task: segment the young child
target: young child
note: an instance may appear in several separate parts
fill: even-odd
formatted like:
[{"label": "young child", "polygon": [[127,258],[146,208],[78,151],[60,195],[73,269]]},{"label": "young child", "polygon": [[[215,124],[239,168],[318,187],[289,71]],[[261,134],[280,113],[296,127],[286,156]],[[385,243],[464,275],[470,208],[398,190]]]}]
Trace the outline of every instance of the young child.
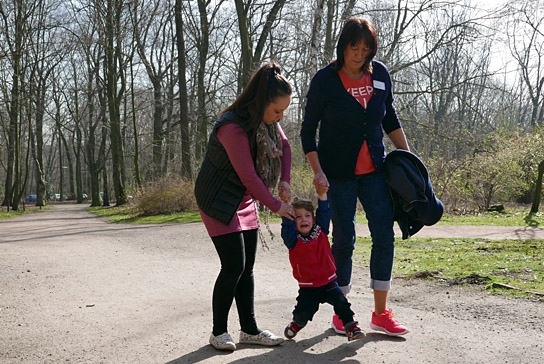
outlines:
[{"label": "young child", "polygon": [[365,338],[364,332],[358,327],[358,323],[353,319],[354,313],[350,308],[350,304],[339,287],[336,280],[336,268],[328,237],[331,213],[325,192],[318,196],[318,206],[315,217],[313,204],[310,200],[296,199],[291,204],[295,212],[295,221],[282,217],[281,235],[285,244],[289,250],[289,257],[293,270],[293,274],[299,285],[299,291],[296,305],[293,312],[293,320],[284,330],[284,336],[291,340],[310,321],[318,310],[321,303],[327,303],[331,304],[343,323],[349,341]]}]

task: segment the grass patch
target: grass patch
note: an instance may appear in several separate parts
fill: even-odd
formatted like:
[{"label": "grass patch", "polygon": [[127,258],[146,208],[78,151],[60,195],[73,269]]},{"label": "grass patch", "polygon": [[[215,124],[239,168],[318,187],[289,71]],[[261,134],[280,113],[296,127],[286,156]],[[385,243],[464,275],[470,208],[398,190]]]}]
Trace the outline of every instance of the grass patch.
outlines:
[{"label": "grass patch", "polygon": [[131,205],[126,206],[98,207],[89,207],[88,210],[92,213],[98,216],[106,219],[110,222],[119,223],[144,224],[154,224],[179,223],[202,222],[199,212],[194,211],[179,213],[148,216],[140,216],[135,208]]},{"label": "grass patch", "polygon": [[504,211],[506,212],[491,212],[467,214],[444,214],[440,221],[439,220],[438,225],[458,225],[487,226],[531,226],[536,227],[544,225],[544,213],[540,212],[533,214],[529,214],[529,207],[525,208],[509,208]]},{"label": "grass patch", "polygon": [[34,205],[27,205],[26,204],[24,212],[22,209],[22,205],[21,205],[19,210],[15,211],[10,209],[8,212],[6,207],[1,207],[0,212],[0,220],[12,218],[20,216],[31,213],[35,213],[49,210],[53,208],[51,205],[47,205],[43,207],[39,207]]},{"label": "grass patch", "polygon": [[[437,225],[470,226],[517,226],[524,227],[528,226],[535,227],[544,226],[544,212],[539,212],[535,214],[530,214],[529,211],[530,207],[518,208],[508,208],[503,212],[475,212],[467,214],[462,214],[444,213]],[[367,223],[367,222],[364,212],[359,212],[356,217],[357,223]]]},{"label": "grass patch", "polygon": [[[476,284],[484,286],[490,292],[521,297],[544,297],[544,253],[542,240],[503,240],[457,239],[412,238],[405,240],[396,240],[394,276],[401,278],[419,278],[444,280],[453,285],[460,284]],[[368,266],[371,243],[370,238],[357,238],[355,253],[353,258],[356,265]]]}]

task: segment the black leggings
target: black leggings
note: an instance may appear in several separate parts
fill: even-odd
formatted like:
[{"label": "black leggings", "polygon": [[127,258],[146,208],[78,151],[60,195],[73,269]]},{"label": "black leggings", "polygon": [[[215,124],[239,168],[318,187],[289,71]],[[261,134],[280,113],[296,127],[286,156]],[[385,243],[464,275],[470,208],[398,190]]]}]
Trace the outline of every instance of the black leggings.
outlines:
[{"label": "black leggings", "polygon": [[227,328],[228,314],[235,298],[241,330],[250,335],[254,335],[260,332],[256,323],[254,311],[254,279],[253,270],[256,254],[258,235],[258,229],[212,237],[212,240],[221,261],[221,269],[215,283],[212,300],[213,318],[213,334],[216,336],[228,331]]}]

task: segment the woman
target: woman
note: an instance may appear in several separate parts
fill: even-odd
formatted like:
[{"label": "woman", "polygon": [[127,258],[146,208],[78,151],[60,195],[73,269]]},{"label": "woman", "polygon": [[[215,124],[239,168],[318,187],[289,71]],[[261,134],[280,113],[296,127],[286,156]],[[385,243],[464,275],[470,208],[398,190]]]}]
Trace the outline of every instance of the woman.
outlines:
[{"label": "woman", "polygon": [[[282,201],[290,201],[290,181],[291,151],[289,143],[278,122],[291,102],[292,86],[282,75],[280,66],[273,61],[257,69],[242,93],[237,98],[233,104],[222,111],[211,132],[205,157],[195,183],[195,195],[204,224],[219,256],[221,269],[214,286],[212,302],[213,310],[213,330],[208,342],[218,350],[235,350],[236,346],[227,329],[227,320],[232,303],[235,299],[241,327],[239,342],[272,346],[282,343],[284,339],[264,330],[260,330],[257,325],[254,312],[254,283],[253,268],[257,249],[259,221],[256,199],[281,217],[293,218],[291,205]],[[279,181],[278,188],[281,200],[274,197],[270,191]]]},{"label": "woman", "polygon": [[[387,297],[390,289],[394,252],[393,207],[382,166],[385,155],[383,136],[384,130],[396,148],[409,150],[407,141],[393,104],[392,82],[388,71],[382,63],[373,60],[378,48],[376,31],[370,22],[360,17],[352,17],[345,22],[337,46],[337,59],[316,73],[309,87],[301,135],[303,149],[314,173],[314,186],[329,187],[329,197],[333,227],[332,251],[337,265],[338,283],[346,295],[351,290],[352,255],[355,242],[355,219],[357,199],[361,202],[366,214],[372,239],[372,247],[370,261],[370,286],[373,290],[374,306],[370,325],[372,329],[382,331],[389,335],[403,335],[409,330],[395,320],[391,310],[387,308]],[[332,324],[336,332],[345,333],[341,320],[335,315]],[[319,145],[316,141],[316,132],[319,126]]]}]

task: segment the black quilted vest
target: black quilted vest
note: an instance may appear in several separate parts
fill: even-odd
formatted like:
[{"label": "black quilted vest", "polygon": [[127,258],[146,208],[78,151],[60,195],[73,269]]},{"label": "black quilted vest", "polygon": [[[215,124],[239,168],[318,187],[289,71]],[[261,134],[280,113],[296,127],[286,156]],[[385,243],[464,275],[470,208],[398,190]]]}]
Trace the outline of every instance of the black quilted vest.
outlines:
[{"label": "black quilted vest", "polygon": [[230,111],[220,116],[214,125],[209,138],[207,150],[197,177],[195,183],[195,193],[196,201],[200,209],[207,215],[227,225],[230,223],[239,206],[246,191],[246,187],[243,185],[233,167],[223,146],[217,138],[217,131],[218,127],[230,122],[237,122],[235,114]]}]

